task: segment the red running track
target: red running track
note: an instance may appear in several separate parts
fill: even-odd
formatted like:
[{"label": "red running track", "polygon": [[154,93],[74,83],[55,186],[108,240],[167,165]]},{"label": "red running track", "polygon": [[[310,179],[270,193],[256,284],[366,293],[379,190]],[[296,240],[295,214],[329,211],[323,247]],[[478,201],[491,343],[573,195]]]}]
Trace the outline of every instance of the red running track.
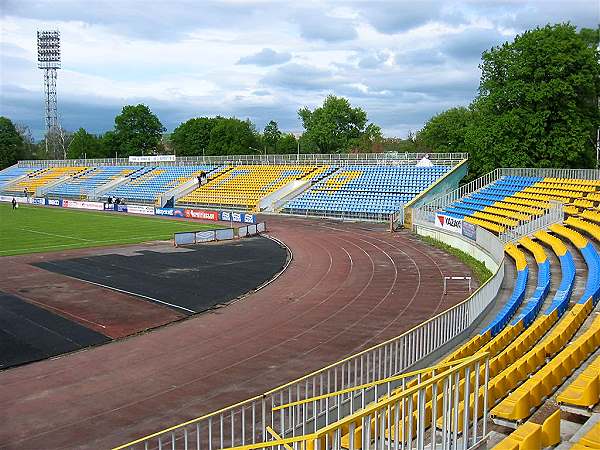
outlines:
[{"label": "red running track", "polygon": [[461,289],[442,295],[442,276],[466,275],[470,271],[456,259],[425,245],[407,233],[390,234],[376,226],[284,218],[269,218],[270,234],[284,241],[293,252],[294,258],[289,267],[274,283],[230,306],[137,336],[51,360],[47,360],[0,373],[0,449],[106,449],[253,396],[377,343],[397,335],[466,297],[466,291]]}]

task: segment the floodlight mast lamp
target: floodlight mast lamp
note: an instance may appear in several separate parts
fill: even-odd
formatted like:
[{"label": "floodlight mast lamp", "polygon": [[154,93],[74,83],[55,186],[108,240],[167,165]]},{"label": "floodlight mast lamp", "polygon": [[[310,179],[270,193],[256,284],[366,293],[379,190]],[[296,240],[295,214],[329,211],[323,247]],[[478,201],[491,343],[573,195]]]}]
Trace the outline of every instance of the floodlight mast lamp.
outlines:
[{"label": "floodlight mast lamp", "polygon": [[[38,62],[38,68],[44,70],[44,89],[45,111],[44,115],[46,136],[46,150],[48,150],[48,137],[52,138],[53,142],[57,141],[60,135],[61,130],[58,118],[56,85],[57,77],[57,69],[61,69],[60,32],[57,30],[42,30],[37,32]],[[52,150],[56,152],[56,144]],[[65,157],[63,148],[63,158]]]}]

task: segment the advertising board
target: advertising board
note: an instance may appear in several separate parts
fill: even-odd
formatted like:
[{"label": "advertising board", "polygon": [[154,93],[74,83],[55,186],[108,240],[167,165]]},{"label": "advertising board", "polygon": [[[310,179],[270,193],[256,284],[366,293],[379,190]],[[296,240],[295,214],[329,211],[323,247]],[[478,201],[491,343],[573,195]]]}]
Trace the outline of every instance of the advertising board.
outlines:
[{"label": "advertising board", "polygon": [[62,207],[69,208],[85,209],[94,210],[104,210],[104,204],[100,202],[90,202],[82,201],[66,200],[62,200]]},{"label": "advertising board", "polygon": [[184,209],[184,217],[189,218],[207,220],[211,220],[215,221],[219,220],[219,213],[216,211],[211,211],[192,209]]},{"label": "advertising board", "polygon": [[155,208],[155,214],[161,216],[181,217],[185,217],[185,214],[184,209],[178,208]]},{"label": "advertising board", "polygon": [[127,205],[123,205],[119,204],[120,205],[116,205],[116,211],[121,212],[127,212],[128,210]]},{"label": "advertising board", "polygon": [[129,156],[129,162],[132,163],[155,162],[176,162],[176,155],[149,155],[147,156]]},{"label": "advertising board", "polygon": [[155,211],[153,206],[141,205],[133,205],[129,204],[128,206],[127,204],[127,212],[129,213],[147,215],[154,215]]},{"label": "advertising board", "polygon": [[113,203],[104,203],[104,210],[109,211],[114,211],[115,209],[115,204]]},{"label": "advertising board", "polygon": [[220,221],[228,221],[241,223],[254,224],[256,223],[256,215],[252,214],[235,212],[227,211],[220,211]]},{"label": "advertising board", "polygon": [[46,199],[46,205],[50,206],[54,206],[61,207],[62,205],[62,201],[59,199]]},{"label": "advertising board", "polygon": [[472,240],[476,240],[477,238],[476,230],[477,226],[476,225],[469,222],[463,221],[462,226],[462,235]]},{"label": "advertising board", "polygon": [[462,230],[463,220],[441,214],[436,214],[435,225],[440,228],[462,234]]}]

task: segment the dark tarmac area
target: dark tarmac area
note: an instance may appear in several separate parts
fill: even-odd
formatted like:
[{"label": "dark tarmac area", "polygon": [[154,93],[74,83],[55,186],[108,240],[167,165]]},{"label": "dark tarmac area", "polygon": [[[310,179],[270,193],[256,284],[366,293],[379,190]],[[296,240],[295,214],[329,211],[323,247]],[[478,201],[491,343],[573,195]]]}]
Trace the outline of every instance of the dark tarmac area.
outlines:
[{"label": "dark tarmac area", "polygon": [[90,346],[104,343],[110,341],[110,338],[51,312],[31,304],[7,293],[0,292],[0,369],[38,360],[81,349]]},{"label": "dark tarmac area", "polygon": [[234,299],[255,289],[275,276],[283,267],[287,259],[287,250],[275,241],[262,237],[257,237],[223,243],[207,244],[169,251],[138,250],[130,254],[124,253],[105,254],[33,263],[36,267],[117,290],[124,293],[135,295],[144,300],[167,306],[187,315],[205,311]]}]

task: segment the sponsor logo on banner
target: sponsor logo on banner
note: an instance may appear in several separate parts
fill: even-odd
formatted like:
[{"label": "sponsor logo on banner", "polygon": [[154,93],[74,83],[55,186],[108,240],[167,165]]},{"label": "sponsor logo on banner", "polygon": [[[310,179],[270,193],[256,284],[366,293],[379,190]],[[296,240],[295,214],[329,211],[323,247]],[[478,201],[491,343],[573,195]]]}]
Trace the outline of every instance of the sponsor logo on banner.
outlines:
[{"label": "sponsor logo on banner", "polygon": [[175,155],[157,155],[153,156],[129,156],[129,162],[132,163],[155,162],[175,162],[176,160]]},{"label": "sponsor logo on banner", "polygon": [[164,216],[174,216],[174,209],[172,208],[155,208],[155,215]]},{"label": "sponsor logo on banner", "polygon": [[95,210],[104,210],[104,204],[99,202],[88,202],[82,201],[66,200],[62,200],[62,206],[68,208],[86,209]]},{"label": "sponsor logo on banner", "polygon": [[469,222],[463,221],[462,226],[462,232],[463,236],[473,240],[476,240],[476,225]]},{"label": "sponsor logo on banner", "polygon": [[114,211],[115,209],[115,204],[111,203],[105,203],[104,206],[104,210],[110,211]]},{"label": "sponsor logo on banner", "polygon": [[435,224],[436,226],[453,232],[462,233],[463,220],[443,215],[437,214],[436,217]]},{"label": "sponsor logo on banner", "polygon": [[46,204],[50,206],[61,206],[61,200],[59,199],[46,199]]},{"label": "sponsor logo on banner", "polygon": [[128,210],[127,205],[123,205],[119,204],[120,205],[116,205],[116,209],[119,212],[127,212]]},{"label": "sponsor logo on banner", "polygon": [[256,216],[252,214],[241,213],[226,211],[222,211],[220,214],[220,221],[230,221],[250,224],[254,224],[256,221]]},{"label": "sponsor logo on banner", "polygon": [[13,197],[9,196],[0,196],[0,201],[5,202],[11,202]]},{"label": "sponsor logo on banner", "polygon": [[127,212],[130,213],[137,214],[150,215],[154,215],[155,211],[154,207],[152,206],[140,205],[127,205]]},{"label": "sponsor logo on banner", "polygon": [[157,215],[164,216],[183,217],[185,216],[184,211],[183,209],[177,208],[155,208],[155,214]]},{"label": "sponsor logo on banner", "polygon": [[209,211],[190,209],[185,209],[184,214],[186,218],[190,218],[208,220],[213,220],[215,221],[219,219],[219,214],[215,211]]},{"label": "sponsor logo on banner", "polygon": [[34,198],[29,198],[29,203],[37,205],[45,205],[45,198],[38,198],[32,197]]}]

